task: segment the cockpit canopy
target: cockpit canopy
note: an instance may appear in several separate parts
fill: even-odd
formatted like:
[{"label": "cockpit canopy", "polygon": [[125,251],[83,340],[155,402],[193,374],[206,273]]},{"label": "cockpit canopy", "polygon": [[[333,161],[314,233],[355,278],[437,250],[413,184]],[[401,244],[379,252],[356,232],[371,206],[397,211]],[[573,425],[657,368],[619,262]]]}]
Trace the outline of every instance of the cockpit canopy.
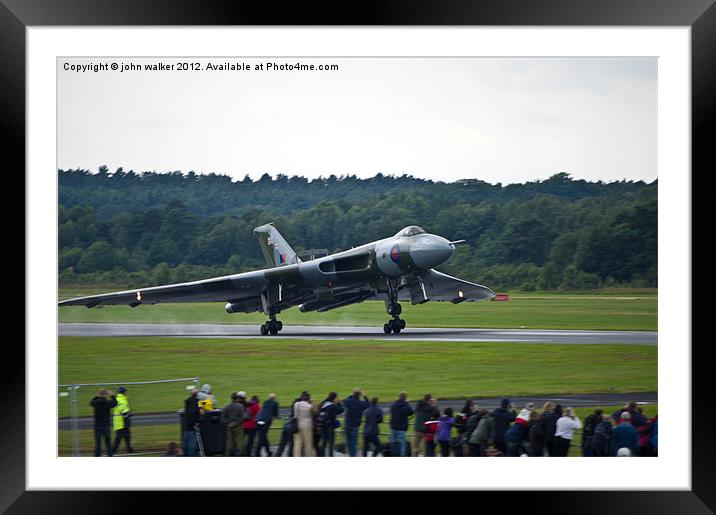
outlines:
[{"label": "cockpit canopy", "polygon": [[394,237],[408,237],[426,233],[425,230],[418,226],[409,226],[403,229],[397,233]]}]

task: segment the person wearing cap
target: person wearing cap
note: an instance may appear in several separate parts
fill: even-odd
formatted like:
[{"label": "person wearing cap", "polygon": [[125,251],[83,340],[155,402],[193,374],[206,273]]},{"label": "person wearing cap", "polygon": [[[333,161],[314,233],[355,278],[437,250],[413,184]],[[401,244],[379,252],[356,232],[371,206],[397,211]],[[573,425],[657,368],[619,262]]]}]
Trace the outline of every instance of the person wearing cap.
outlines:
[{"label": "person wearing cap", "polygon": [[108,457],[113,455],[111,444],[111,433],[109,423],[111,410],[117,405],[117,401],[111,390],[102,388],[94,398],[90,401],[90,405],[94,408],[94,423],[95,445],[95,457],[101,456],[101,445],[103,439],[107,448]]},{"label": "person wearing cap", "polygon": [[115,433],[115,437],[113,447],[113,454],[115,454],[119,448],[122,439],[125,439],[126,448],[128,453],[134,453],[131,444],[130,426],[129,422],[131,415],[126,387],[120,386],[117,390],[118,393],[116,397],[117,404],[114,408],[113,415],[113,426]]},{"label": "person wearing cap", "polygon": [[205,412],[213,411],[217,405],[217,401],[215,396],[212,391],[210,384],[204,384],[199,392],[197,397],[200,409]]},{"label": "person wearing cap", "polygon": [[504,398],[501,402],[499,407],[492,411],[491,415],[493,419],[491,436],[490,439],[496,449],[500,452],[503,457],[506,453],[506,449],[505,434],[509,426],[516,418],[516,413],[511,404],[510,399]]}]

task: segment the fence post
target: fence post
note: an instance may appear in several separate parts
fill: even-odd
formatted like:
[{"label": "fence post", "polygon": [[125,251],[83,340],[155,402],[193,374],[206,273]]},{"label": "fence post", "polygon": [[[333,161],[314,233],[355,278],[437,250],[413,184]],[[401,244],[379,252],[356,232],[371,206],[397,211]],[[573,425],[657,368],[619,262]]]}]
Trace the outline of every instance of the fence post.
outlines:
[{"label": "fence post", "polygon": [[80,456],[79,441],[79,433],[78,435],[79,427],[78,413],[77,392],[78,387],[75,385],[69,385],[70,392],[71,412],[72,443],[72,455],[76,457]]}]

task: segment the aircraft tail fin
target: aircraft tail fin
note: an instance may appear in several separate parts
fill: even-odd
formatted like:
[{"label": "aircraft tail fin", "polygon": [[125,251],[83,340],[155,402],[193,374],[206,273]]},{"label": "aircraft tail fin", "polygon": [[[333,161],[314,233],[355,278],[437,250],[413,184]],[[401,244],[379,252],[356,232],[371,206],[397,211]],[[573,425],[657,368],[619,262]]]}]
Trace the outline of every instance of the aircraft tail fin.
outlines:
[{"label": "aircraft tail fin", "polygon": [[269,267],[277,267],[299,263],[300,260],[294,251],[282,236],[272,222],[256,228],[253,231],[257,237],[263,254]]}]

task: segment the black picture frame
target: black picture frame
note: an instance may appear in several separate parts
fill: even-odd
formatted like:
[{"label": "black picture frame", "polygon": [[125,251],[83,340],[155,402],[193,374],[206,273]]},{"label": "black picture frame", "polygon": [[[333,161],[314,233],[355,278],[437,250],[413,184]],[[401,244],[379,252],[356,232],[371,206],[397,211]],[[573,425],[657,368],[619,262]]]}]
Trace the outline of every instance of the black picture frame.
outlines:
[{"label": "black picture frame", "polygon": [[[267,3],[219,0],[190,1],[186,0],[0,0],[0,68],[1,100],[0,133],[11,164],[3,178],[10,183],[13,191],[25,191],[24,176],[16,171],[25,168],[25,28],[33,26],[201,25],[363,25],[652,26],[687,26],[691,28],[692,112],[692,176],[705,177],[714,139],[716,76],[716,7],[713,0],[684,1],[674,0],[505,0],[433,2],[410,0],[350,3],[337,11],[335,2],[289,3],[279,8]],[[514,494],[479,492],[482,509],[490,509],[485,501],[510,498],[510,504],[530,499],[524,509],[546,509],[552,513],[712,513],[716,508],[716,497],[711,474],[714,463],[714,410],[710,393],[708,341],[691,346],[692,364],[692,406],[684,406],[683,418],[692,418],[692,491],[616,491],[556,492],[532,491],[514,498]],[[25,392],[25,355],[21,350],[16,358],[2,360],[4,390],[8,395],[4,420],[0,427],[0,511],[8,513],[93,513],[147,509],[159,494],[140,492],[53,492],[25,491],[25,409],[34,409],[33,404],[42,400],[13,397],[13,392]],[[1,255],[5,270],[26,270],[24,247],[25,228],[16,223],[20,208],[5,202],[3,210],[6,231],[17,231],[16,245]],[[173,502],[181,503],[182,511],[207,508],[208,497],[188,492],[171,492],[172,502],[160,500],[167,512]],[[704,320],[708,303],[693,302],[691,285],[685,285],[684,302],[692,302],[692,321]],[[281,496],[272,495],[271,505],[289,508]],[[26,306],[14,296],[12,306],[16,310]],[[359,498],[365,507],[365,494],[351,493],[347,496]],[[9,280],[20,283],[20,274],[7,274],[15,277]],[[20,291],[20,284],[9,283],[13,291]],[[706,261],[692,260],[692,264],[705,265]],[[693,190],[693,206],[699,191]]]}]

